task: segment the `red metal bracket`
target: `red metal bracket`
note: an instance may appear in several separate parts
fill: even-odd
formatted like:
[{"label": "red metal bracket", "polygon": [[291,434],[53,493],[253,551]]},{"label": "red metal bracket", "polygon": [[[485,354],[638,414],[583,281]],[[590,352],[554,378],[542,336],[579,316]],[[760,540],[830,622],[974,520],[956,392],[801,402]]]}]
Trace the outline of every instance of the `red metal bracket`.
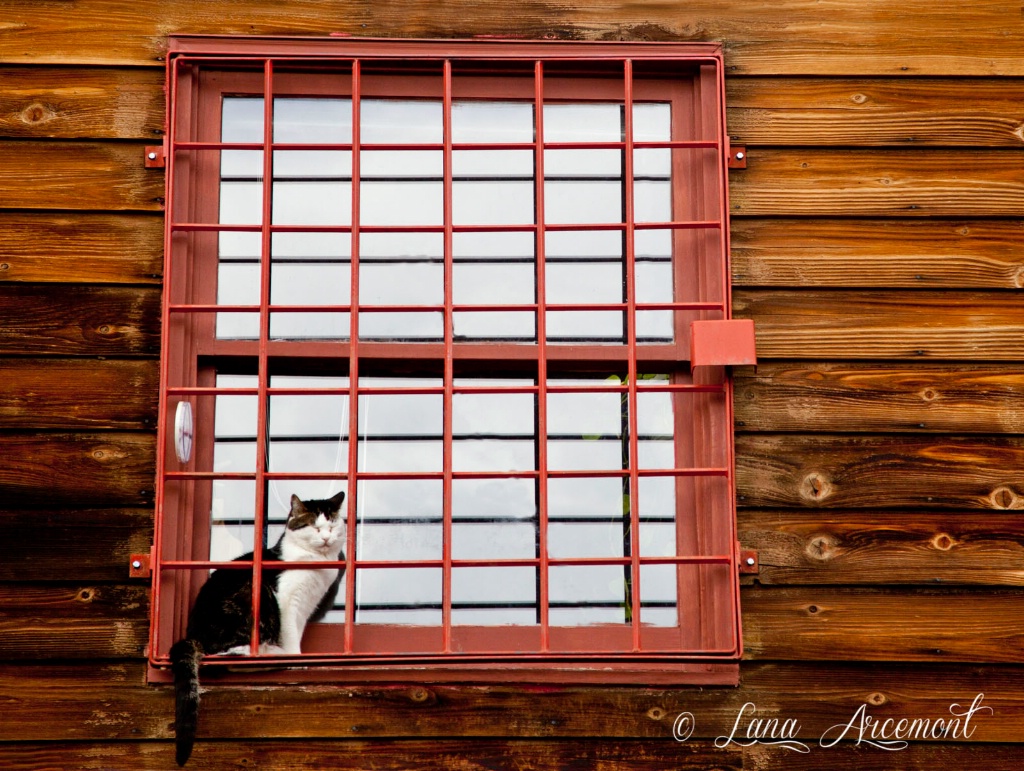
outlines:
[{"label": "red metal bracket", "polygon": [[755,575],[759,573],[759,563],[758,552],[753,550],[740,550],[739,555],[739,573],[742,575]]},{"label": "red metal bracket", "polygon": [[144,163],[146,168],[161,169],[166,168],[166,148],[164,143],[160,145],[150,146],[145,146],[145,158]]},{"label": "red metal bracket", "polygon": [[129,578],[151,578],[151,556],[148,552],[144,554],[131,554],[129,562]]},{"label": "red metal bracket", "polygon": [[729,153],[727,167],[730,169],[747,169],[747,156],[746,147],[742,146],[731,147],[729,149]]},{"label": "red metal bracket", "polygon": [[691,321],[691,370],[700,366],[757,365],[754,321],[747,319],[731,319],[727,320]]}]

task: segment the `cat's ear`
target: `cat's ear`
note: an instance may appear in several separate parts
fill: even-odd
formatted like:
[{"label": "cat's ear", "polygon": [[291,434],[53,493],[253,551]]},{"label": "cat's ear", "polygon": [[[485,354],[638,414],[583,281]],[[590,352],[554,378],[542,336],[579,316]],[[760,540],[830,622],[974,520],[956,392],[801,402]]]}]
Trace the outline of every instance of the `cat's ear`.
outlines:
[{"label": "cat's ear", "polygon": [[345,494],[343,490],[329,499],[329,501],[335,509],[340,509],[341,506],[345,498]]},{"label": "cat's ear", "polygon": [[295,494],[291,494],[291,507],[289,515],[289,518],[298,516],[305,511],[305,507],[302,501]]}]

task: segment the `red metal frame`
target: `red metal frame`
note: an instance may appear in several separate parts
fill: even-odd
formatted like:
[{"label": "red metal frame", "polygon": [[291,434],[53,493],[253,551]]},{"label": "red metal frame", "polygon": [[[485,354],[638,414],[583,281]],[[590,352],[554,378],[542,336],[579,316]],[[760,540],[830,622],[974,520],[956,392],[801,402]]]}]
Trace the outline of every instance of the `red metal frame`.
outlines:
[{"label": "red metal frame", "polygon": [[[203,572],[211,568],[253,570],[254,618],[258,618],[263,540],[255,536],[252,561],[221,563],[195,557],[205,552],[202,487],[214,479],[255,481],[254,534],[263,532],[267,480],[332,479],[347,482],[347,535],[344,588],[345,623],[311,628],[298,658],[260,657],[254,623],[250,657],[229,660],[234,667],[256,664],[318,664],[318,676],[375,680],[385,677],[486,680],[512,667],[523,679],[629,681],[641,674],[649,681],[735,683],[741,646],[733,490],[732,385],[717,369],[686,375],[691,357],[690,322],[724,324],[730,316],[724,86],[721,48],[712,44],[597,43],[174,37],[168,57],[168,188],[159,443],[150,658],[152,679],[165,679],[169,643],[183,631],[185,615]],[[218,224],[210,168],[221,150],[263,150],[263,180],[273,180],[274,149],[351,151],[352,164],[350,225],[305,226],[273,224],[273,184],[263,183],[261,225]],[[443,490],[443,552],[440,560],[367,561],[357,555],[357,479],[440,479]],[[452,555],[452,486],[457,479],[535,478],[538,488],[539,551],[530,559],[454,559]],[[368,473],[358,468],[358,397],[394,394],[439,394],[444,403],[442,472]],[[452,400],[459,393],[535,393],[537,469],[504,473],[455,471],[453,465]],[[630,493],[631,554],[623,557],[552,558],[548,553],[548,481],[572,477],[625,479]],[[268,398],[288,394],[343,394],[350,400],[347,469],[344,474],[275,472],[266,467]],[[547,394],[596,391],[623,393],[628,403],[630,468],[604,471],[551,470],[547,459]],[[364,150],[440,150],[443,158],[443,225],[389,227],[360,224],[360,156]],[[360,234],[382,232],[441,233],[444,246],[444,298],[441,306],[371,306],[359,304]],[[208,471],[175,463],[167,417],[178,399],[208,400],[217,395],[257,396],[256,468],[250,473]],[[460,225],[453,223],[453,153],[459,150],[518,150],[533,149],[535,221],[527,225]],[[456,304],[452,287],[454,234],[462,232],[529,232],[535,235],[536,302],[511,305]],[[352,238],[349,302],[331,306],[296,306],[270,303],[271,245],[275,232],[342,233]],[[554,304],[546,303],[545,232],[611,230],[623,233],[626,286],[622,303]],[[597,148],[623,151],[623,223],[545,223],[545,152]],[[536,108],[534,142],[456,145],[450,130],[456,66],[503,71],[516,94],[526,87]],[[540,573],[537,627],[464,627],[452,625],[452,571],[460,567],[535,567]],[[412,63],[434,72],[443,104],[444,128],[442,144],[363,144],[359,132],[361,98],[378,82],[407,95]],[[549,568],[572,565],[624,565],[632,570],[629,626],[555,627],[549,621]],[[349,81],[353,130],[350,144],[276,144],[271,95],[294,93],[295,69],[303,69],[306,90],[319,72],[340,73]],[[442,569],[442,621],[439,628],[355,623],[357,571],[382,567]],[[553,98],[566,98],[567,67],[573,68],[572,88],[619,94],[626,118],[622,142],[546,142],[542,106]],[[202,73],[235,71],[236,83],[260,77],[265,123],[262,143],[229,143],[210,136],[210,107],[220,96],[203,87]],[[261,286],[259,305],[217,305],[214,293],[218,232],[260,233]],[[678,516],[675,556],[641,556],[638,504],[641,477],[675,477],[678,507],[698,512],[691,523]],[[673,159],[673,220],[655,223],[634,221],[634,150],[667,148],[697,152],[696,160]],[[638,394],[659,391],[673,393],[677,411],[675,469],[639,469]],[[673,231],[674,302],[637,302],[634,233],[646,229]],[[549,311],[625,311],[625,344],[556,344],[546,338]],[[503,310],[535,313],[536,341],[532,344],[455,341],[454,313]],[[444,314],[443,342],[400,343],[360,340],[359,314],[395,311]],[[655,628],[642,624],[640,577],[644,565],[691,565],[677,572],[678,626]],[[348,387],[293,389],[270,386],[270,360],[289,357],[347,362]],[[348,341],[283,341],[270,338],[271,313],[349,312]],[[444,385],[413,389],[360,386],[360,363],[368,361],[378,367],[403,360],[441,364]],[[640,89],[647,100],[668,88],[673,90],[673,141],[634,141],[631,109]],[[498,388],[454,385],[457,369],[473,362],[532,368],[536,385]],[[256,359],[256,388],[219,388],[201,378],[197,362],[235,356]],[[550,385],[549,371],[601,369],[625,370],[626,384],[594,387]],[[213,333],[214,313],[259,314],[258,340],[218,340]],[[638,343],[637,312],[673,310],[675,335],[672,343]],[[659,366],[676,374],[669,385],[639,386],[637,376]],[[699,624],[681,614],[686,597],[698,597]],[[697,138],[676,138],[676,128],[688,122]],[[323,567],[325,563],[288,563],[288,568]]]}]

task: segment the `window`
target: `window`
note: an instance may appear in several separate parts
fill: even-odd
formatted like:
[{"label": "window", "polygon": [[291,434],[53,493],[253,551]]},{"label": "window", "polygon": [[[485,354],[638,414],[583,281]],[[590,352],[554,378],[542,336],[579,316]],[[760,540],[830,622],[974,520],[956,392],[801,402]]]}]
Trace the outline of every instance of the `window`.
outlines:
[{"label": "window", "polygon": [[[167,242],[151,670],[159,678],[197,590],[210,571],[254,548],[253,572],[282,530],[290,495],[321,498],[346,490],[345,576],[335,609],[307,631],[301,656],[284,662],[341,678],[412,677],[562,679],[638,682],[736,682],[740,640],[732,470],[731,385],[721,366],[694,367],[695,329],[730,317],[722,58],[715,45],[175,38],[169,59],[169,104]],[[176,453],[189,414],[195,427],[194,454]],[[257,656],[209,664],[267,664]]]}]

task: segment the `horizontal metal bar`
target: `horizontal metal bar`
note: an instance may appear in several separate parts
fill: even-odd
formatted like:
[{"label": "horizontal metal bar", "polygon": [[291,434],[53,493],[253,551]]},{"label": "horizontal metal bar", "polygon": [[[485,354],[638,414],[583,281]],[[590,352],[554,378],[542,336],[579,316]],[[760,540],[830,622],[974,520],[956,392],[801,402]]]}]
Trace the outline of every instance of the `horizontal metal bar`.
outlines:
[{"label": "horizontal metal bar", "polygon": [[[637,387],[644,393],[724,393],[724,385],[713,385],[675,384],[661,381],[639,381]],[[165,388],[165,392],[172,396],[192,395],[201,396],[253,396],[259,393],[257,387],[239,388],[190,386]],[[536,385],[455,386],[452,392],[456,394],[494,395],[514,394],[536,394],[540,388]],[[349,387],[270,387],[265,390],[270,396],[347,396],[350,392]],[[356,390],[361,395],[439,395],[444,393],[443,386],[386,387],[372,386],[358,386]],[[546,389],[548,393],[628,393],[629,384],[613,385],[598,381],[591,385],[552,385],[549,379]]]},{"label": "horizontal metal bar", "polygon": [[[174,304],[170,304],[167,309],[173,313],[255,313],[261,310],[260,305]],[[645,303],[637,302],[634,306],[637,311],[695,311],[710,310],[725,311],[722,302],[667,302]],[[456,304],[451,306],[452,311],[462,313],[497,312],[536,312],[540,306],[536,303],[518,304]],[[577,303],[573,304],[544,304],[547,312],[625,312],[630,306],[626,303]],[[356,306],[357,312],[370,313],[438,313],[446,311],[444,305],[361,305]],[[268,305],[270,313],[348,313],[354,308],[350,305]]]},{"label": "horizontal metal bar", "polygon": [[[173,142],[173,149],[185,151],[216,151],[221,150],[263,152],[267,147],[261,142]],[[535,151],[538,146],[536,142],[463,142],[452,144],[452,151]],[[714,140],[666,140],[662,141],[634,141],[631,146],[636,150],[653,149],[718,149],[718,142]],[[575,141],[571,142],[546,142],[541,145],[543,150],[621,150],[627,148],[624,141]],[[360,151],[443,151],[444,145],[440,143],[359,143]],[[351,143],[275,143],[270,145],[270,151],[325,151],[350,152],[354,149]]]},{"label": "horizontal metal bar", "polygon": [[[172,222],[168,225],[174,232],[262,232],[263,225],[219,223]],[[718,220],[693,220],[688,221],[637,222],[632,225],[636,230],[722,229],[722,222]],[[536,232],[538,227],[535,223],[516,224],[451,225],[452,233],[481,233]],[[549,232],[616,231],[625,231],[627,224],[620,222],[600,222],[596,223],[547,223],[542,227]],[[352,233],[351,225],[293,225],[271,224],[267,229],[272,233]],[[444,225],[407,225],[403,226],[373,225],[359,224],[360,233],[445,233]]]},{"label": "horizontal metal bar", "polygon": [[[404,560],[396,561],[358,559],[347,561],[280,561],[266,560],[261,562],[262,567],[267,570],[354,568],[360,570],[442,568],[446,562],[442,559]],[[698,555],[694,556],[641,556],[637,558],[641,565],[730,565],[735,563],[735,555]],[[252,560],[225,561],[221,562],[209,560],[169,560],[158,564],[158,569],[171,570],[193,570],[226,568],[232,570],[252,569],[255,564]],[[541,563],[540,558],[500,559],[452,559],[450,563],[453,568],[524,567],[538,567]],[[632,564],[634,557],[585,557],[561,558],[547,557],[548,566],[620,566]]]},{"label": "horizontal metal bar", "polygon": [[[256,479],[255,472],[165,471],[162,478],[169,481],[194,480],[232,480],[247,481]],[[728,477],[728,468],[709,468],[637,469],[639,477]],[[459,480],[516,479],[537,479],[540,473],[535,470],[518,470],[514,471],[452,471],[452,479]],[[358,472],[356,480],[443,480],[443,472]],[[262,477],[268,480],[348,480],[347,472],[263,472]],[[550,478],[621,478],[630,474],[630,469],[586,470],[549,470],[545,473]]]}]

